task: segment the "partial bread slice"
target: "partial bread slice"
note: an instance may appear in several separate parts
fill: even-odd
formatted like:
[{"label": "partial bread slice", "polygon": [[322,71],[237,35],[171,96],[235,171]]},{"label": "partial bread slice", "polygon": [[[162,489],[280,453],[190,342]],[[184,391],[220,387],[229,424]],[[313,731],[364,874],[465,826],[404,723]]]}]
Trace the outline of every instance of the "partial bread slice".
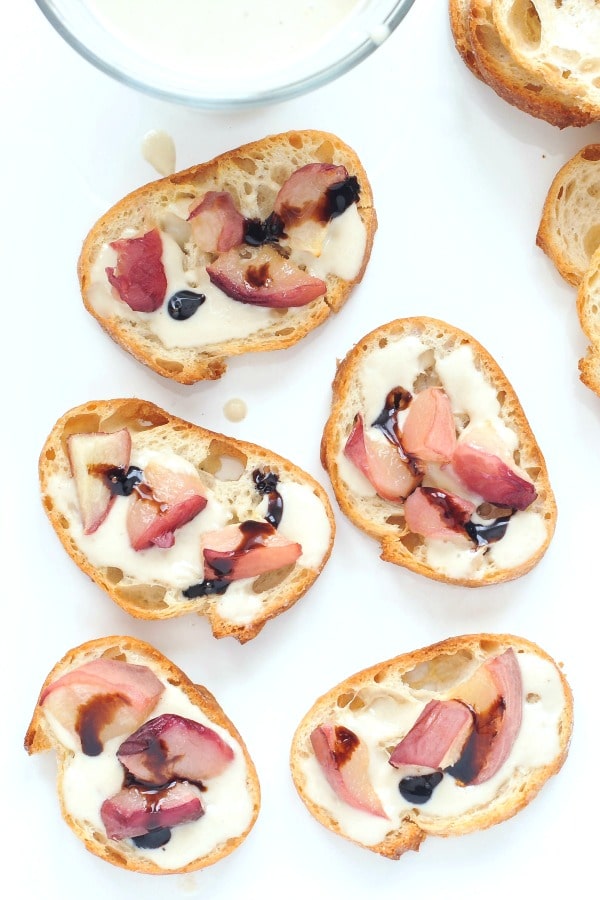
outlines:
[{"label": "partial bread slice", "polygon": [[545,200],[535,242],[550,258],[563,278],[573,285],[580,283],[590,265],[592,257],[600,244],[600,144],[591,144],[586,146],[560,168],[553,180]]},{"label": "partial bread slice", "polygon": [[593,255],[590,264],[579,285],[577,297],[577,310],[581,326],[590,343],[587,349],[586,356],[579,361],[580,378],[583,383],[600,396],[600,246]]},{"label": "partial bread slice", "polygon": [[[440,320],[421,317],[396,320],[377,328],[356,343],[339,365],[334,380],[331,412],[322,436],[321,457],[342,512],[358,527],[381,544],[381,558],[436,580],[474,587],[511,580],[526,573],[542,558],[554,533],[557,512],[544,458],[513,388],[493,358],[473,337]],[[395,387],[410,393],[408,398],[431,386],[441,386],[450,399],[456,436],[467,438],[467,425],[471,430],[489,423],[502,438],[505,456],[513,467],[518,467],[535,498],[525,509],[499,509],[499,502],[483,501],[481,494],[458,483],[452,465],[426,465],[423,486],[444,490],[473,503],[477,511],[468,524],[499,522],[503,516],[510,515],[505,534],[479,546],[460,533],[461,547],[451,540],[426,538],[408,528],[403,500],[384,500],[343,451],[359,415],[376,440],[380,439],[379,429],[372,427]]]},{"label": "partial bread slice", "polygon": [[543,120],[562,129],[569,126],[585,126],[595,118],[580,107],[578,101],[548,84],[538,76],[534,76],[517,61],[511,55],[500,39],[492,13],[493,0],[466,0],[470,46],[480,76],[502,99],[526,113]]},{"label": "partial bread slice", "polygon": [[[58,773],[57,788],[61,811],[65,821],[90,852],[112,864],[132,871],[153,874],[193,871],[211,865],[234,851],[246,837],[255,823],[260,807],[260,788],[256,770],[241,736],[209,691],[202,686],[196,685],[175,665],[153,647],[132,637],[112,636],[88,642],[69,651],[53,668],[44,683],[25,738],[25,749],[31,754],[54,749],[57,756]],[[167,844],[154,850],[138,848],[131,838],[108,839],[100,812],[101,803],[120,789],[126,774],[115,753],[129,733],[118,734],[102,743],[102,751],[96,756],[85,755],[75,732],[65,729],[45,705],[48,690],[60,677],[96,660],[114,660],[150,671],[163,686],[163,692],[145,717],[145,722],[160,715],[175,713],[217,733],[233,751],[231,761],[222,773],[203,781],[204,814],[199,820],[173,827]],[[110,701],[111,695],[96,696],[96,703]],[[83,703],[76,713],[83,720]]]},{"label": "partial bread slice", "polygon": [[[215,637],[233,636],[242,643],[254,638],[268,621],[291,607],[313,584],[329,557],[335,533],[334,516],[326,493],[316,480],[294,464],[264,448],[219,434],[178,418],[147,401],[132,398],[90,402],[70,410],[57,421],[40,454],[39,473],[44,508],[65,549],[79,567],[130,615],[144,619],[164,619],[191,613],[208,617]],[[126,522],[135,495],[116,497],[106,518],[93,534],[84,534],[78,497],[66,445],[71,435],[117,432],[125,428],[131,436],[131,465],[142,467],[156,460],[199,479],[209,503],[192,520],[176,529],[173,548],[154,546],[135,551],[128,540]],[[257,489],[256,472],[279,478],[276,487],[283,504],[283,514],[275,535],[300,545],[301,553],[296,562],[265,573],[232,581],[224,592],[186,597],[182,591],[203,581],[204,568],[201,543],[204,534],[221,530],[227,525],[249,521],[265,524],[269,513],[268,496]]]},{"label": "partial bread slice", "polygon": [[473,75],[482,81],[486,80],[482,73],[474,53],[470,33],[470,0],[449,0],[449,15],[452,34],[457,51]]},{"label": "partial bread slice", "polygon": [[560,4],[552,0],[492,0],[494,22],[503,43],[512,57],[534,77],[554,87],[560,94],[574,98],[584,112],[595,118],[600,118],[600,7],[595,0],[561,0]]},{"label": "partial bread slice", "polygon": [[[322,131],[308,130],[272,135],[223,154],[212,160],[143,186],[120,201],[96,223],[83,243],[78,268],[84,305],[111,337],[135,357],[165,377],[187,384],[223,376],[228,356],[290,347],[343,307],[353,287],[362,279],[371,251],[377,223],[369,179],[356,153],[336,136]],[[349,177],[358,179],[359,200],[328,224],[324,244],[305,249],[293,235],[283,235],[273,244],[292,265],[326,283],[326,292],[304,305],[287,308],[271,308],[232,298],[210,281],[206,268],[221,255],[201,250],[190,229],[189,216],[208,192],[229,192],[236,208],[245,219],[265,220],[271,215],[278,190],[295,171],[310,164],[345,166]],[[167,277],[166,293],[155,312],[134,312],[109,283],[106,270],[115,266],[115,253],[110,244],[122,238],[139,237],[158,228],[162,243],[162,261]],[[168,301],[174,292],[188,288],[206,296],[206,301],[188,320],[175,322],[167,314]],[[253,255],[253,248],[245,242],[237,245],[240,257]],[[260,280],[271,277],[260,268]]]},{"label": "partial bread slice", "polygon": [[[310,813],[329,830],[387,858],[396,859],[409,850],[417,851],[427,836],[455,836],[487,828],[510,818],[530,802],[550,777],[558,772],[566,759],[573,725],[573,704],[571,691],[559,665],[539,647],[526,639],[506,634],[473,634],[449,639],[371,667],[351,676],[317,699],[296,730],[291,746],[290,763],[295,787]],[[445,764],[422,769],[434,773],[437,783],[428,799],[404,799],[398,787],[407,774],[389,764],[390,757],[430,701],[449,701],[455,697],[472,709],[481,728],[494,709],[501,711],[495,718],[496,731],[478,746],[501,767],[480,785],[471,780],[465,788]],[[336,762],[329,760],[329,779],[316,756],[311,734],[322,727],[333,729],[340,751]],[[512,664],[511,680],[487,676],[484,666],[506,653]],[[421,750],[436,743],[429,728],[422,737]],[[368,794],[373,812],[357,806]],[[501,740],[506,741],[504,754],[498,755]],[[455,756],[458,772],[464,759]]]}]

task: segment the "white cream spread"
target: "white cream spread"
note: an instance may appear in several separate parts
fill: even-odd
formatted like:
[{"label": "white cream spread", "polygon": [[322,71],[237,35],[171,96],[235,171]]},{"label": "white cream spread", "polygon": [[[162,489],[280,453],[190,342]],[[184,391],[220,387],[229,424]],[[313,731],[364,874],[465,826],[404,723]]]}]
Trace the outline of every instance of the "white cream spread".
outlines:
[{"label": "white cream spread", "polygon": [[[195,721],[213,729],[234,751],[234,759],[219,776],[206,780],[202,800],[205,813],[199,820],[173,827],[169,842],[162,847],[152,850],[137,848],[130,839],[124,839],[130,851],[164,869],[176,869],[210,853],[227,840],[243,834],[252,820],[253,804],[247,788],[248,770],[242,749],[226,730],[214,723],[176,687],[164,681],[165,690],[148,719],[170,712]],[[57,739],[73,753],[64,771],[62,790],[66,811],[77,820],[88,822],[102,834],[106,834],[100,813],[102,803],[123,788],[124,770],[116,755],[117,749],[128,735],[125,734],[107,741],[101,754],[95,757],[84,755],[75,736],[59,725],[55,718],[42,707],[44,713]]]},{"label": "white cream spread", "polygon": [[366,0],[327,0],[326,4],[302,0],[283,4],[278,0],[222,0],[89,0],[85,0],[86,5],[116,39],[142,58],[154,62],[159,61],[173,71],[184,73],[201,83],[211,78],[241,81],[251,68],[252,75],[268,77],[276,68],[287,67],[318,51],[331,37],[343,21],[366,5]]},{"label": "white cream spread", "polygon": [[368,685],[357,692],[363,705],[351,703],[335,712],[335,723],[351,730],[367,745],[369,752],[369,778],[388,818],[382,818],[354,808],[340,799],[329,785],[315,756],[311,753],[299,760],[302,774],[306,780],[305,792],[312,801],[332,815],[343,833],[351,839],[367,845],[377,844],[399,827],[402,820],[408,816],[424,830],[433,833],[458,816],[480,809],[497,800],[509,789],[511,779],[522,779],[527,773],[550,764],[560,751],[559,723],[565,707],[565,694],[560,676],[553,663],[532,653],[516,653],[522,676],[523,702],[522,724],[507,760],[493,777],[480,785],[462,786],[451,776],[446,773],[428,801],[421,806],[415,806],[404,799],[399,792],[400,772],[388,763],[391,752],[410,729],[429,700],[447,697],[425,689],[412,689],[398,680]]},{"label": "white cream spread", "polygon": [[[106,268],[117,266],[117,252],[106,243],[99,252],[92,267],[88,298],[96,313],[105,318],[117,317],[128,322],[143,322],[165,348],[202,348],[229,340],[246,338],[275,324],[291,329],[306,316],[303,307],[279,310],[233,300],[211,282],[204,266],[184,268],[185,254],[179,243],[167,231],[161,231],[163,247],[162,260],[167,280],[166,298],[159,309],[152,313],[135,312],[119,298],[107,279]],[[356,205],[352,204],[342,215],[332,219],[325,229],[323,245],[319,257],[301,250],[291,259],[304,266],[309,274],[322,279],[330,275],[351,281],[359,274],[366,245],[366,231]],[[206,299],[193,316],[185,320],[175,320],[167,313],[168,300],[177,290],[189,289],[205,295]],[[177,217],[184,226],[188,211],[174,205],[167,213],[172,217]],[[135,233],[128,229],[119,237],[126,238],[136,237]]]},{"label": "white cream spread", "polygon": [[[158,584],[180,591],[203,581],[204,570],[201,552],[201,538],[204,533],[220,529],[229,524],[249,518],[263,521],[267,508],[267,500],[259,495],[247,474],[242,476],[244,487],[236,490],[236,482],[207,479],[213,486],[205,485],[206,507],[189,522],[174,531],[174,545],[168,549],[155,546],[137,551],[132,548],[127,529],[127,514],[131,497],[116,496],[105,520],[93,534],[84,535],[74,480],[55,474],[49,480],[48,489],[59,512],[68,520],[71,537],[95,569],[117,568],[125,575],[121,583]],[[330,545],[331,527],[324,505],[309,486],[285,481],[285,477],[276,487],[283,501],[283,513],[277,532],[303,548],[296,565],[308,569],[318,570]],[[252,591],[253,579],[241,579],[231,583],[223,597],[212,596],[215,603],[225,604],[236,620],[251,621],[262,603],[261,594]],[[144,433],[132,436],[131,465],[143,469],[151,460],[171,470],[202,476],[191,462],[181,456],[165,451],[157,451],[144,446]]]},{"label": "white cream spread", "polygon": [[[477,548],[471,544],[459,545],[449,541],[427,538],[423,543],[425,562],[449,578],[482,578],[493,565],[503,569],[517,567],[532,557],[545,543],[547,536],[546,524],[541,514],[530,509],[513,512],[505,534],[499,541]],[[355,389],[365,424],[373,422],[382,411],[388,392],[399,385],[413,393],[415,380],[434,362],[434,351],[414,334],[394,340],[390,338],[386,345],[365,356],[356,370]],[[461,345],[442,356],[435,356],[435,370],[449,399],[457,422],[467,418],[471,426],[487,423],[493,427],[508,450],[513,451],[518,445],[518,436],[501,418],[497,391],[476,366],[471,347]],[[336,459],[340,476],[352,494],[360,498],[376,497],[376,491],[369,481],[345,455],[342,445]],[[429,465],[423,484],[437,487],[457,494],[479,506],[483,499],[466,489],[456,478],[450,467]],[[379,428],[368,429],[369,439],[386,441]],[[401,504],[388,503],[389,515],[401,512]],[[407,411],[397,416],[400,430]]]},{"label": "white cream spread", "polygon": [[[103,245],[92,266],[88,299],[97,314],[105,318],[117,318],[133,323],[142,321],[165,348],[203,348],[226,341],[246,338],[268,327],[279,324],[283,328],[292,328],[306,317],[302,307],[281,310],[233,300],[212,283],[204,266],[187,267],[185,254],[180,244],[171,234],[176,221],[183,229],[189,210],[176,203],[166,211],[164,218],[168,231],[161,230],[163,250],[162,261],[167,281],[167,288],[163,305],[153,313],[136,312],[121,300],[106,277],[106,269],[116,267],[118,253],[108,244]],[[350,281],[357,277],[363,260],[367,237],[366,230],[355,203],[342,214],[331,220],[324,229],[324,240],[318,256],[302,250],[294,252],[290,260],[305,267],[309,275],[323,279],[330,275]],[[168,300],[177,291],[186,289],[203,294],[206,298],[194,315],[184,320],[173,319],[168,312]],[[120,237],[129,238],[140,236],[127,228]],[[288,243],[293,250],[293,237]]]}]

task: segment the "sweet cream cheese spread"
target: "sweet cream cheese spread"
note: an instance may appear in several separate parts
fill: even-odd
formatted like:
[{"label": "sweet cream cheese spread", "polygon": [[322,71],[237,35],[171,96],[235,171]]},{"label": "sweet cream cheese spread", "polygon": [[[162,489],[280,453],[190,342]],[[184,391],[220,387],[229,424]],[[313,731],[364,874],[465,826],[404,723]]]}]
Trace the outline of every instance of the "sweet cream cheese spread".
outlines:
[{"label": "sweet cream cheese spread", "polygon": [[354,808],[340,799],[329,785],[318,762],[311,752],[298,761],[305,780],[305,791],[310,799],[331,814],[347,837],[370,846],[378,843],[399,827],[402,819],[408,815],[424,830],[434,832],[445,826],[439,819],[447,821],[483,807],[500,796],[509,788],[511,779],[551,763],[560,751],[559,725],[565,706],[565,696],[560,676],[553,663],[532,653],[516,653],[522,679],[523,714],[521,727],[506,761],[493,777],[480,785],[462,786],[447,772],[427,803],[417,807],[405,800],[399,790],[400,773],[387,762],[392,750],[410,729],[429,700],[446,698],[427,689],[412,689],[397,679],[368,685],[357,691],[360,703],[352,702],[335,713],[335,724],[348,728],[367,745],[369,752],[369,778],[388,818],[382,818]]},{"label": "sweet cream cheese spread", "polygon": [[[135,312],[125,302],[121,301],[111,287],[106,275],[106,268],[116,266],[117,252],[108,244],[104,245],[94,261],[88,298],[96,313],[105,318],[116,317],[133,323],[141,321],[166,348],[201,348],[233,339],[244,339],[276,323],[286,328],[294,328],[306,315],[302,308],[273,309],[233,300],[211,282],[204,266],[185,267],[187,262],[184,250],[170,233],[161,230],[163,248],[162,257],[167,283],[165,301],[159,309],[152,313]],[[330,275],[352,281],[360,272],[366,244],[366,231],[356,205],[352,203],[343,214],[331,220],[326,227],[322,248],[319,257],[300,250],[292,258],[306,267],[307,274],[323,279]],[[168,313],[166,300],[182,288],[205,294],[206,300],[194,315],[182,321],[173,319]],[[188,213],[175,206],[168,212],[172,220],[179,220],[183,227]],[[121,237],[130,238],[136,235],[129,229]]]},{"label": "sweet cream cheese spread", "polygon": [[[227,731],[208,719],[197,706],[193,704],[181,690],[164,681],[165,690],[151,714],[151,718],[167,713],[173,713],[200,723],[214,730],[234,750],[234,758],[221,775],[205,780],[202,801],[205,813],[199,820],[173,827],[170,840],[160,848],[152,849],[135,848],[136,855],[147,859],[161,868],[173,869],[185,866],[195,859],[206,855],[231,838],[239,836],[248,828],[253,816],[253,804],[247,788],[247,767],[242,749]],[[62,794],[66,812],[76,820],[87,822],[102,835],[106,832],[99,812],[103,802],[117,793],[123,786],[124,770],[115,753],[126,736],[122,735],[106,742],[100,756],[87,756],[82,753],[73,736],[61,726],[45,708],[44,713],[59,741],[73,753],[63,771]]]},{"label": "sweet cream cheese spread", "polygon": [[[56,474],[49,479],[48,489],[60,513],[68,520],[71,537],[96,569],[118,568],[125,575],[122,583],[159,584],[181,591],[203,580],[204,572],[201,550],[201,538],[204,533],[220,529],[233,522],[251,518],[262,521],[267,511],[267,500],[259,495],[250,483],[237,499],[232,491],[225,487],[219,500],[219,480],[215,478],[214,487],[205,486],[207,506],[189,522],[176,529],[174,545],[168,549],[154,546],[138,551],[132,549],[127,528],[127,513],[131,498],[116,496],[105,521],[91,534],[84,534],[74,481]],[[302,552],[296,564],[307,569],[318,569],[329,546],[331,535],[331,528],[327,514],[320,500],[308,486],[283,480],[276,485],[283,502],[283,513],[277,533],[302,546]],[[226,605],[227,609],[236,619],[250,621],[261,604],[261,595],[250,590],[254,579],[232,581],[223,597],[213,597],[215,602]],[[144,445],[144,433],[132,436],[131,465],[143,469],[152,460],[170,469],[193,475],[198,473],[194,465],[179,455],[164,451],[159,452]]]},{"label": "sweet cream cheese spread", "polygon": [[[496,390],[477,367],[470,346],[461,345],[440,357],[415,334],[395,340],[390,340],[374,354],[366,355],[357,369],[355,392],[366,425],[374,421],[381,412],[386,396],[397,385],[413,392],[417,377],[433,366],[443,388],[450,400],[455,419],[468,421],[470,426],[491,425],[509,452],[518,446],[518,435],[500,418],[501,409]],[[529,559],[546,542],[547,532],[543,516],[531,509],[514,512],[510,518],[505,534],[500,540],[477,548],[467,543],[463,546],[448,541],[428,538],[423,541],[425,561],[441,573],[453,578],[482,578],[491,565],[506,568],[517,567]],[[455,493],[479,506],[483,499],[460,484],[449,466],[429,465],[423,484]],[[375,488],[346,456],[342,445],[336,459],[340,476],[354,495],[367,498],[376,496]],[[372,427],[368,429],[371,440],[386,442],[380,430]],[[401,504],[388,503],[388,515],[401,508]],[[400,431],[408,411],[399,413],[398,424]]]}]

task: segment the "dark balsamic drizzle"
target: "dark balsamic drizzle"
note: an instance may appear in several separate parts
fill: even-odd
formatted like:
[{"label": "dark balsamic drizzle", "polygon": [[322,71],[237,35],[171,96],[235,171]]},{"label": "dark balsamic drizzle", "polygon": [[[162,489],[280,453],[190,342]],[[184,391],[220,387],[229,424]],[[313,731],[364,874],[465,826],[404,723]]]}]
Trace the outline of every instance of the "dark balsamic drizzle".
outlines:
[{"label": "dark balsamic drizzle", "polygon": [[398,412],[403,411],[407,409],[412,399],[412,394],[407,390],[402,387],[398,386],[390,391],[386,398],[384,406],[381,412],[371,424],[374,427],[379,428],[390,442],[400,446],[400,440],[397,429],[397,418]]},{"label": "dark balsamic drizzle", "polygon": [[409,776],[401,780],[399,784],[399,791],[403,798],[408,802],[416,804],[423,804],[430,800],[434,790],[441,782],[443,777],[443,773],[439,771],[435,771],[429,774],[418,776]]},{"label": "dark balsamic drizzle", "polygon": [[177,321],[185,321],[195,314],[201,305],[206,301],[206,297],[203,293],[199,293],[186,289],[182,289],[173,294],[168,301],[167,310],[170,317]]},{"label": "dark balsamic drizzle", "polygon": [[142,482],[143,478],[143,473],[141,469],[135,466],[131,466],[126,470],[120,467],[113,467],[106,470],[104,476],[106,482],[112,494],[118,496],[130,496],[136,486]]},{"label": "dark balsamic drizzle", "polygon": [[220,595],[224,594],[229,586],[230,582],[225,579],[205,579],[205,580],[189,587],[182,591],[184,597],[188,599],[194,599],[201,597],[213,595]]},{"label": "dark balsamic drizzle", "polygon": [[484,546],[501,540],[505,535],[511,516],[510,515],[500,517],[492,521],[485,523],[476,523],[472,521],[468,521],[464,526],[468,535],[478,547]]},{"label": "dark balsamic drizzle", "polygon": [[337,217],[344,213],[352,204],[358,202],[360,195],[360,186],[356,176],[350,176],[343,181],[332,185],[327,189],[326,196],[326,208],[325,212],[329,219]]},{"label": "dark balsamic drizzle", "polygon": [[145,834],[132,838],[133,842],[139,849],[157,849],[167,844],[171,837],[171,829],[160,827],[151,830]]},{"label": "dark balsamic drizzle", "polygon": [[259,469],[255,469],[252,474],[252,477],[257,491],[263,496],[268,496],[268,508],[265,517],[266,521],[275,528],[279,527],[283,513],[283,499],[277,490],[277,486],[279,482],[279,476],[271,472],[264,472]]},{"label": "dark balsamic drizzle", "polygon": [[277,243],[281,237],[286,237],[283,220],[276,212],[272,212],[264,221],[257,218],[248,218],[244,220],[244,230],[243,241],[250,246],[259,246],[269,243]]}]

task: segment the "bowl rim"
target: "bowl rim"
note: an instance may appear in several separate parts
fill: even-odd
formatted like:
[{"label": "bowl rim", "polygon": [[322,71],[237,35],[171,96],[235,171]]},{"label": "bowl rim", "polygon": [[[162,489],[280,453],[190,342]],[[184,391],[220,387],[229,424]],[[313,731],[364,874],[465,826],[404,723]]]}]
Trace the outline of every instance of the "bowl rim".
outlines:
[{"label": "bowl rim", "polygon": [[54,0],[35,0],[36,5],[61,37],[83,58],[98,69],[122,84],[158,99],[176,102],[208,111],[242,109],[277,103],[308,93],[330,83],[354,68],[387,41],[405,17],[414,4],[416,0],[399,0],[380,23],[381,35],[367,34],[361,42],[333,63],[324,66],[309,74],[277,87],[261,89],[242,95],[210,97],[200,97],[189,91],[164,88],[157,83],[144,80],[140,77],[105,59],[87,45],[66,25],[56,9]]}]

